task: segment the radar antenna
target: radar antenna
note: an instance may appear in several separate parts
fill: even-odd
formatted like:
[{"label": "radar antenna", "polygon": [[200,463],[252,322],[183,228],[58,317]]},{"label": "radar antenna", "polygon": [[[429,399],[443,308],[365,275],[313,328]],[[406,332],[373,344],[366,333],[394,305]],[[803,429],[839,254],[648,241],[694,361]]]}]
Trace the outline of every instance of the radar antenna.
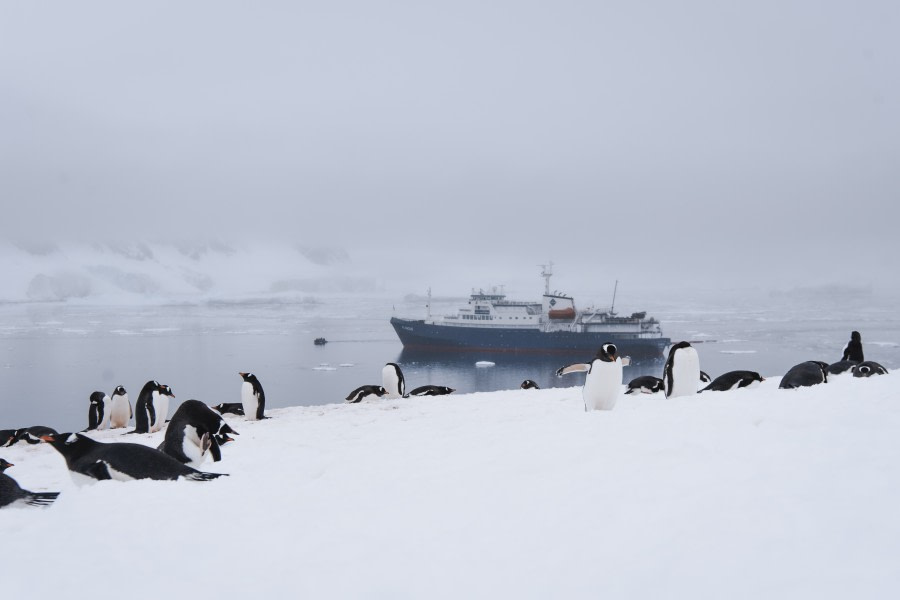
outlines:
[{"label": "radar antenna", "polygon": [[550,295],[550,280],[552,273],[553,262],[551,260],[548,264],[544,265],[539,265],[542,269],[541,275],[545,280],[545,290],[544,295]]}]

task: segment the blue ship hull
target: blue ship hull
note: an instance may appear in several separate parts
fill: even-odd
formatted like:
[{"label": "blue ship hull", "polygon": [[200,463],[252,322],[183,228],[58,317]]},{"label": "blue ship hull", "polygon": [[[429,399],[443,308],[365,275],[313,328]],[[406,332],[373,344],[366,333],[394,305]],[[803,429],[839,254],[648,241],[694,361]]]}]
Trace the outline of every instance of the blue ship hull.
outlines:
[{"label": "blue ship hull", "polygon": [[662,357],[665,349],[671,342],[666,337],[644,338],[624,333],[609,333],[543,332],[536,329],[451,326],[428,324],[421,320],[402,319],[394,317],[390,321],[405,349],[451,351],[476,351],[521,353],[568,354],[576,353],[593,355],[602,344],[610,342],[617,345],[620,356],[630,356],[635,360],[657,359]]}]

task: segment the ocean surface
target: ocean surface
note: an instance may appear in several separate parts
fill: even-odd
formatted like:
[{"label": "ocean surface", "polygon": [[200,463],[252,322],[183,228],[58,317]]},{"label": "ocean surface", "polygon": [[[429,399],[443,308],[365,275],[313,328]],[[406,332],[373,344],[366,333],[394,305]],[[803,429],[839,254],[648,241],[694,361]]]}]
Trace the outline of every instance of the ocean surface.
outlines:
[{"label": "ocean surface", "polygon": [[[390,316],[425,316],[424,300],[389,297],[342,296],[329,298],[206,303],[184,305],[92,306],[63,303],[0,304],[0,429],[43,424],[62,430],[79,430],[87,426],[88,398],[95,389],[109,394],[117,385],[125,385],[133,405],[144,382],[154,379],[171,386],[176,396],[171,411],[183,400],[198,399],[210,404],[240,401],[241,371],[255,372],[265,388],[268,407],[342,403],[349,392],[360,385],[381,383],[381,369],[387,361],[402,365],[408,389],[427,384],[447,385],[463,393],[517,388],[523,379],[533,379],[543,388],[581,385],[584,375],[554,376],[556,368],[593,357],[542,357],[484,353],[424,354],[404,351],[389,323]],[[661,321],[665,335],[674,341],[691,340],[700,354],[701,368],[713,377],[733,369],[755,370],[766,376],[777,376],[804,360],[837,361],[853,329],[861,332],[867,360],[876,360],[889,369],[900,368],[900,323],[894,299],[865,294],[834,298],[821,294],[778,296],[736,294],[708,295],[702,298],[689,296],[660,303],[647,300],[633,310],[647,310]],[[626,367],[625,381],[642,374],[662,375],[661,360]],[[452,313],[466,298],[431,303],[434,315]],[[315,347],[313,339],[322,336],[330,343]],[[495,362],[492,367],[476,367],[478,360]]]}]

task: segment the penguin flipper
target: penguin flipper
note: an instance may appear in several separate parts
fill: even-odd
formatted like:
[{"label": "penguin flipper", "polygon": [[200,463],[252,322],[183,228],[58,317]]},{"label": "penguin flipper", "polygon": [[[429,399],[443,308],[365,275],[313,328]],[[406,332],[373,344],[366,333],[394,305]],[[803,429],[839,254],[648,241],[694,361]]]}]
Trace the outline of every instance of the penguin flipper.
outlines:
[{"label": "penguin flipper", "polygon": [[197,471],[196,472],[190,473],[184,476],[185,479],[193,481],[199,481],[201,482],[210,481],[217,478],[221,476],[228,476],[228,474],[218,473],[213,473]]},{"label": "penguin flipper", "polygon": [[586,372],[590,371],[591,365],[586,363],[578,363],[563,367],[562,367],[556,371],[557,377],[561,377],[568,374],[576,372]]},{"label": "penguin flipper", "polygon": [[[222,456],[221,453],[221,449],[217,439],[213,436],[210,436],[209,441],[209,450],[214,462],[221,461]],[[204,438],[209,435],[210,434],[204,434]]]},{"label": "penguin flipper", "polygon": [[111,480],[112,478],[108,470],[106,463],[98,460],[98,461],[90,465],[84,469],[83,473],[98,480]]},{"label": "penguin flipper", "polygon": [[60,493],[58,492],[26,492],[26,495],[24,499],[27,504],[33,506],[48,506],[54,502]]}]

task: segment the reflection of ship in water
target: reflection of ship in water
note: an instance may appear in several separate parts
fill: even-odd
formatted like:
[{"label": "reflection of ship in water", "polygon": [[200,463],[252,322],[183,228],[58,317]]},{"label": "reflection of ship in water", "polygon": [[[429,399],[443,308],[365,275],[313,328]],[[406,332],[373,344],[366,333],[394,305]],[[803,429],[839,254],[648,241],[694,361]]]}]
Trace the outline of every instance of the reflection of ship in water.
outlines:
[{"label": "reflection of ship in water", "polygon": [[619,316],[612,310],[586,309],[577,311],[573,297],[550,291],[551,264],[543,268],[542,275],[545,279],[545,291],[541,302],[510,301],[501,293],[473,292],[466,306],[460,307],[457,314],[433,317],[429,314],[425,319],[392,318],[391,323],[405,348],[450,351],[481,351],[550,354],[592,354],[604,343],[611,342],[617,345],[621,356],[630,356],[636,360],[660,358],[670,339],[663,336],[659,322],[644,312],[636,312],[628,316]]}]

